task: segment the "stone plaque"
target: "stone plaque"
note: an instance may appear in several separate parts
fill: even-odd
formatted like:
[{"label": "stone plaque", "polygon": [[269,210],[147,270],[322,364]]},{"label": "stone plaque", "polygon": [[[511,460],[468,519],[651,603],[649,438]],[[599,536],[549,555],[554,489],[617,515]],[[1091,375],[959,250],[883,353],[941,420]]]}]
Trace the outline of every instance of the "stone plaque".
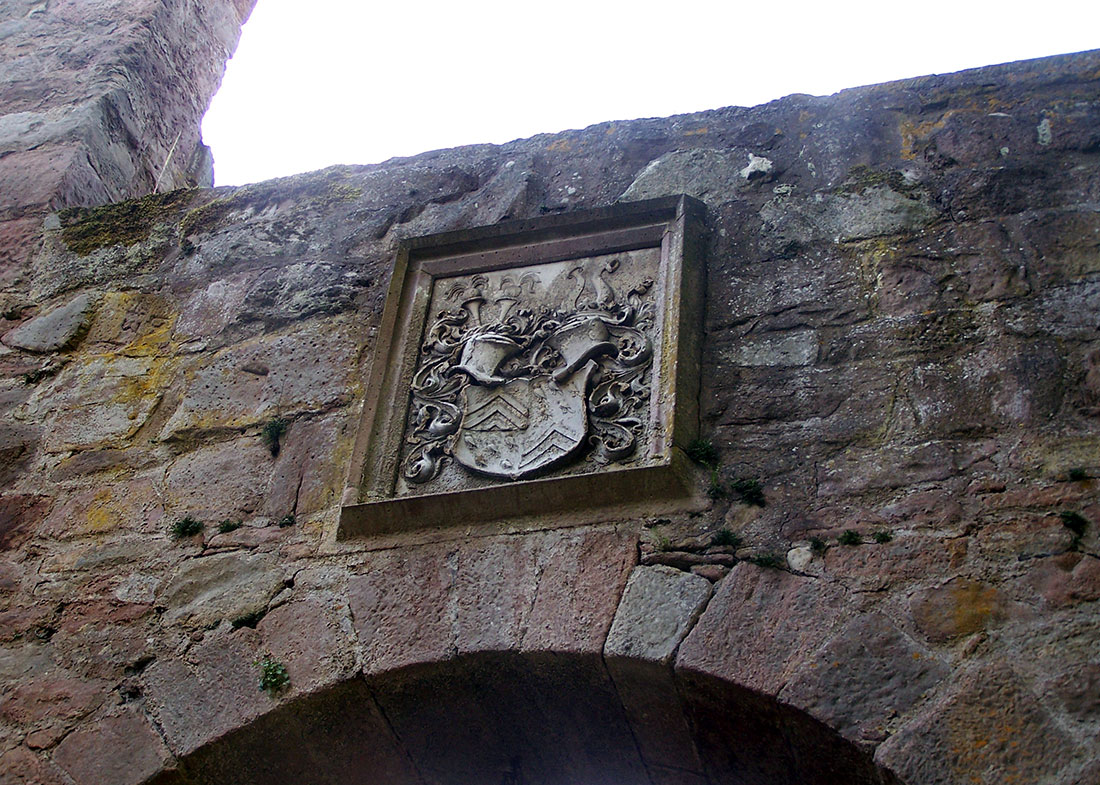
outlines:
[{"label": "stone plaque", "polygon": [[339,529],[340,537],[535,516],[624,511],[644,505],[685,503],[692,485],[680,447],[695,435],[699,322],[701,311],[700,204],[683,197],[634,203],[593,211],[410,240],[401,247],[385,311]]}]

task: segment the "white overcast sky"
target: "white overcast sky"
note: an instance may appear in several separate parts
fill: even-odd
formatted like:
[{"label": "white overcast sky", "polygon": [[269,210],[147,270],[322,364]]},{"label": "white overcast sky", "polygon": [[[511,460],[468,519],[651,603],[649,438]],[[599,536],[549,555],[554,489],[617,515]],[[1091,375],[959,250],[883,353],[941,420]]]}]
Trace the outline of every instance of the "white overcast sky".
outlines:
[{"label": "white overcast sky", "polygon": [[203,125],[204,140],[214,149],[216,184],[242,184],[337,164],[364,164],[435,149],[482,142],[495,143],[612,120],[671,115],[731,105],[751,106],[793,93],[829,94],[844,88],[914,76],[1100,47],[1100,0],[1045,0],[986,2],[929,0],[858,2],[752,2],[677,0],[510,2],[468,1],[259,0]]}]

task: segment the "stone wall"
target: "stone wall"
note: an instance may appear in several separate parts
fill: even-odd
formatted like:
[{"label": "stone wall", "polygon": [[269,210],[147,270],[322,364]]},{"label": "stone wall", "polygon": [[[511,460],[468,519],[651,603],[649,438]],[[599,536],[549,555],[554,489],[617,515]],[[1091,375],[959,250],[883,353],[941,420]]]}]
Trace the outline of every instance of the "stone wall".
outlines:
[{"label": "stone wall", "polygon": [[0,13],[0,285],[12,283],[28,253],[36,246],[44,213],[64,207],[97,205],[180,187],[211,184],[211,157],[199,138],[199,123],[220,82],[226,60],[236,46],[241,26],[256,0],[5,0]]},{"label": "stone wall", "polygon": [[[342,167],[236,189],[182,190],[50,217],[43,245],[5,287],[0,435],[0,768],[12,782],[84,783],[339,782],[998,782],[1091,783],[1099,776],[1100,457],[1100,51],[666,119],[613,123],[501,145],[459,148],[368,167]],[[683,192],[707,203],[709,236],[701,431],[717,452],[697,480],[714,497],[705,512],[562,527],[556,519],[338,542],[332,537],[391,264],[401,238]],[[290,684],[261,692],[257,661],[284,665]]]}]

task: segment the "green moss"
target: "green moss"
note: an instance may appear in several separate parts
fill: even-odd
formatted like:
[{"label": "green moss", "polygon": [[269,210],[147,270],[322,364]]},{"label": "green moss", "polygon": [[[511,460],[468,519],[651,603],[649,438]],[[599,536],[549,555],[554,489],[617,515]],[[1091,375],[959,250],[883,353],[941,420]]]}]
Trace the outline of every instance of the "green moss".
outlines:
[{"label": "green moss", "polygon": [[711,441],[699,438],[691,441],[685,448],[685,452],[689,459],[698,464],[709,467],[716,466],[719,456],[717,450]]},{"label": "green moss", "polygon": [[909,183],[901,172],[896,170],[877,170],[865,165],[856,165],[849,172],[848,178],[836,188],[836,193],[851,195],[860,194],[869,189],[877,187],[886,187],[899,193],[908,194],[920,190],[919,184]]},{"label": "green moss", "polygon": [[739,478],[731,484],[731,489],[740,496],[742,502],[746,504],[763,507],[766,503],[763,491],[763,486],[759,479],[753,478]]},{"label": "green moss", "polygon": [[288,424],[286,420],[280,417],[276,417],[268,421],[263,427],[261,431],[261,435],[265,444],[273,457],[277,457],[281,449],[281,440],[287,429]]},{"label": "green moss", "polygon": [[237,617],[231,621],[231,626],[235,629],[242,627],[248,627],[254,629],[262,618],[266,615],[266,610],[259,610]]},{"label": "green moss", "polygon": [[68,249],[80,255],[86,255],[101,248],[116,245],[129,245],[146,240],[157,223],[166,220],[166,214],[185,207],[193,198],[196,189],[182,189],[160,194],[155,194],[139,199],[93,208],[69,208],[58,213],[62,225],[61,237]]},{"label": "green moss", "polygon": [[1065,510],[1058,514],[1064,526],[1072,532],[1076,537],[1080,538],[1084,533],[1088,524],[1088,520],[1078,512]]},{"label": "green moss", "polygon": [[667,552],[673,550],[673,544],[670,538],[666,536],[657,534],[654,538],[654,549],[659,552]]},{"label": "green moss", "polygon": [[355,201],[362,197],[364,192],[362,188],[344,183],[334,183],[329,190],[330,196],[335,200],[349,202]]},{"label": "green moss", "polygon": [[785,562],[779,557],[772,554],[763,554],[746,559],[751,563],[763,568],[774,569],[778,569],[782,567]]}]

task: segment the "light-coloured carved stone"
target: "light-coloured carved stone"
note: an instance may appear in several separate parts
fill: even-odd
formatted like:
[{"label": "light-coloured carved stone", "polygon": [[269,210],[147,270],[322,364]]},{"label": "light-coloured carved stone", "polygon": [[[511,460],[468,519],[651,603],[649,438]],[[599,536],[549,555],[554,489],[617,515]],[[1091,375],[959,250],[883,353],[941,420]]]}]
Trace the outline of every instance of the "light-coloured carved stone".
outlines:
[{"label": "light-coloured carved stone", "polygon": [[358,533],[384,534],[495,519],[514,519],[560,511],[582,522],[591,508],[625,515],[632,504],[676,501],[676,509],[697,505],[689,463],[680,450],[697,429],[698,340],[701,291],[701,204],[683,197],[620,205],[613,208],[408,240],[399,253],[370,381],[338,533],[341,538]]},{"label": "light-coloured carved stone", "polygon": [[655,306],[652,291],[660,260],[660,249],[654,248],[435,280],[429,312],[429,323],[413,378],[398,494],[473,485],[471,474],[514,481],[569,464],[636,463],[650,457],[637,446],[648,442]]}]

